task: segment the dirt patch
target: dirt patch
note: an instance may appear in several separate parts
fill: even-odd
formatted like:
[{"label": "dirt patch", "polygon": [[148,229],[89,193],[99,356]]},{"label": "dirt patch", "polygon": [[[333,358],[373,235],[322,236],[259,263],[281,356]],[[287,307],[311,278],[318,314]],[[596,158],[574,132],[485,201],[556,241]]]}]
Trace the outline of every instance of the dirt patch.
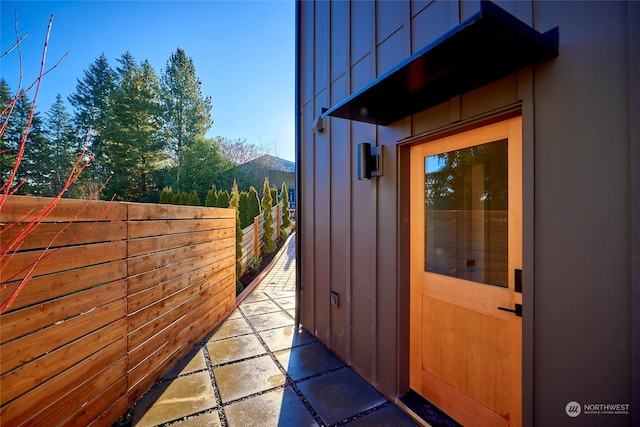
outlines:
[{"label": "dirt patch", "polygon": [[277,254],[285,243],[286,239],[280,237],[276,242],[276,247],[275,251],[270,254],[262,256],[262,259],[259,270],[250,270],[246,271],[244,275],[239,280],[245,289],[270,263]]}]

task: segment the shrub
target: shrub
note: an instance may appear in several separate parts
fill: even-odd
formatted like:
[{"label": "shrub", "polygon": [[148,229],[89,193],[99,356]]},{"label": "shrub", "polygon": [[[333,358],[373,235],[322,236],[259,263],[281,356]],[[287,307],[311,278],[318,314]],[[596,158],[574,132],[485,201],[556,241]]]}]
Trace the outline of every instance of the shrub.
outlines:
[{"label": "shrub", "polygon": [[260,215],[261,212],[260,203],[257,190],[252,185],[249,192],[247,220],[249,224],[253,221],[256,216]]},{"label": "shrub", "polygon": [[240,224],[242,229],[243,229],[249,226],[250,222],[247,218],[248,218],[248,192],[240,192],[239,206]]},{"label": "shrub", "polygon": [[188,194],[188,196],[187,205],[192,206],[201,206],[200,200],[198,195],[196,191],[195,190]]},{"label": "shrub", "polygon": [[164,187],[160,195],[159,202],[161,204],[171,204],[173,199],[173,196],[171,187]]},{"label": "shrub", "polygon": [[240,221],[240,209],[239,211],[240,195],[238,189],[237,182],[234,181],[231,194],[231,198],[229,202],[229,207],[235,209],[236,219],[236,276],[238,280],[244,273],[242,264],[241,264],[240,260],[242,257],[242,244],[243,233]]},{"label": "shrub", "polygon": [[205,202],[205,206],[208,207],[214,207],[216,206],[217,196],[217,190],[215,184],[213,184],[207,195]]},{"label": "shrub", "polygon": [[287,233],[287,237],[290,232],[291,222],[290,218],[288,192],[287,188],[286,183],[283,182],[281,191],[282,205],[282,215],[281,234],[284,238],[285,229]]},{"label": "shrub", "polygon": [[220,191],[217,198],[215,207],[225,208],[229,208],[229,193],[226,191]]},{"label": "shrub", "polygon": [[262,253],[269,254],[274,252],[276,248],[274,221],[272,210],[272,197],[268,179],[265,179],[262,203],[264,223],[263,225],[264,233],[262,240]]}]

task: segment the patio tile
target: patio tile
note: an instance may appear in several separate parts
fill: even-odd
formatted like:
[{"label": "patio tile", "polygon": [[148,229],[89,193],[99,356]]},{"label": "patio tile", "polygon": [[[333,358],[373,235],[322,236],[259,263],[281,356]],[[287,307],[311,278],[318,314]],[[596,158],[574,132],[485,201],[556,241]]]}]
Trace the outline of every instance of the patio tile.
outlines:
[{"label": "patio tile", "polygon": [[312,336],[305,331],[297,332],[294,325],[289,325],[284,327],[263,331],[258,333],[272,352],[282,350],[312,342],[314,340]]},{"label": "patio tile", "polygon": [[348,367],[325,375],[298,383],[299,388],[326,424],[332,424],[373,408],[386,402],[385,398]]},{"label": "patio tile", "polygon": [[211,381],[208,372],[202,372],[191,375],[180,377],[169,382],[162,382],[157,384],[143,397],[135,408],[133,415],[133,425],[142,427],[147,426],[154,426],[185,417],[192,414],[216,407],[216,402]]},{"label": "patio tile", "polygon": [[270,299],[269,298],[265,293],[255,291],[248,295],[243,302],[244,303],[251,303],[266,300]]},{"label": "patio tile", "polygon": [[236,308],[227,318],[228,319],[239,319],[243,317],[242,314],[239,309]]},{"label": "patio tile", "polygon": [[415,422],[396,407],[392,405],[386,407],[351,422],[347,423],[348,426],[353,427],[361,426],[362,427],[410,427],[419,426]]},{"label": "patio tile", "polygon": [[268,300],[252,303],[244,303],[239,307],[246,316],[251,316],[270,313],[280,311],[281,309],[278,305],[273,302]]},{"label": "patio tile", "polygon": [[255,336],[253,334],[249,335],[245,335],[207,343],[207,348],[212,365],[217,365],[258,355],[264,354],[267,352]]},{"label": "patio tile", "polygon": [[221,427],[218,411],[214,411],[201,414],[170,425],[173,427],[200,427],[204,426],[211,427]]},{"label": "patio tile", "polygon": [[286,310],[287,309],[295,308],[295,297],[290,297],[286,298],[279,298],[274,300],[281,308]]},{"label": "patio tile", "polygon": [[311,344],[286,350],[275,355],[278,360],[294,381],[314,375],[343,366],[343,362],[334,355],[321,344],[316,342]]},{"label": "patio tile", "polygon": [[277,299],[291,297],[295,300],[295,292],[293,291],[279,290],[275,291],[272,291],[268,292],[269,296],[274,299]]},{"label": "patio tile", "polygon": [[178,376],[203,370],[207,368],[204,355],[200,349],[196,347],[191,351],[181,360],[174,365],[168,373],[164,375],[163,379],[170,379],[178,377]]},{"label": "patio tile", "polygon": [[317,426],[317,424],[311,415],[295,393],[288,387],[271,391],[261,395],[237,402],[233,403],[225,408],[225,412],[230,426],[277,426],[282,427],[289,426],[293,427],[302,426]]},{"label": "patio tile", "polygon": [[262,356],[257,358],[239,362],[213,369],[215,379],[219,389],[222,401],[225,403],[253,394],[264,391],[283,385],[285,382],[285,378],[276,365],[269,356]]},{"label": "patio tile", "polygon": [[253,316],[248,318],[249,322],[255,327],[257,331],[261,331],[294,324],[294,322],[292,318],[288,316],[285,312],[279,310],[279,312]]},{"label": "patio tile", "polygon": [[247,323],[244,318],[237,319],[225,320],[218,328],[213,334],[209,341],[213,341],[227,338],[235,336],[245,335],[253,332],[250,327]]}]

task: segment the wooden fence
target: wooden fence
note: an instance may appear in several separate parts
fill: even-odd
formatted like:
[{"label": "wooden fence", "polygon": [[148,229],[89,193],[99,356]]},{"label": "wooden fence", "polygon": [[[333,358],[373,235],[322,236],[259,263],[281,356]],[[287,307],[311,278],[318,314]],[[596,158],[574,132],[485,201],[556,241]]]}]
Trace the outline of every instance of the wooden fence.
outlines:
[{"label": "wooden fence", "polygon": [[[25,240],[20,250],[2,272],[0,297],[3,302],[24,275],[23,269],[42,253],[49,241],[84,205],[84,210],[49,250],[50,255],[36,268],[34,277],[28,282],[9,311],[0,317],[0,425],[110,425],[175,363],[235,308],[235,212],[228,209],[142,204],[93,202],[62,200],[43,224]],[[38,210],[52,199],[14,197],[8,201],[0,214],[0,221],[5,225],[20,220],[29,210]],[[3,243],[20,230],[18,226],[0,234]],[[101,221],[95,221],[108,208]]]},{"label": "wooden fence", "polygon": [[[263,215],[259,215],[254,218],[254,223],[243,229],[242,250],[242,257],[239,259],[245,271],[252,261],[260,256],[262,238],[264,235],[264,228],[263,230],[264,219]],[[278,204],[272,208],[272,214],[275,221],[275,235],[276,239],[280,235],[280,231],[282,219],[282,205]]]},{"label": "wooden fence", "polygon": [[508,216],[506,210],[428,210],[427,215],[427,261],[426,270],[437,273],[473,281],[492,284],[500,286],[507,286],[508,280]]}]

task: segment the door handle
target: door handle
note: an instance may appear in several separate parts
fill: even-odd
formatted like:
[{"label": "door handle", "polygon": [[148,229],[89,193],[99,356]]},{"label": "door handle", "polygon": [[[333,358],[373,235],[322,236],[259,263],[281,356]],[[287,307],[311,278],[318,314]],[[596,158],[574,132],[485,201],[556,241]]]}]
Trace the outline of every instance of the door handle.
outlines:
[{"label": "door handle", "polygon": [[515,305],[515,309],[511,309],[506,307],[497,307],[499,311],[500,310],[510,312],[515,314],[516,316],[521,317],[522,317],[522,304],[516,303]]}]

